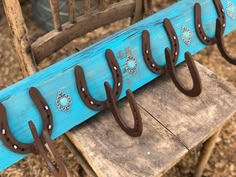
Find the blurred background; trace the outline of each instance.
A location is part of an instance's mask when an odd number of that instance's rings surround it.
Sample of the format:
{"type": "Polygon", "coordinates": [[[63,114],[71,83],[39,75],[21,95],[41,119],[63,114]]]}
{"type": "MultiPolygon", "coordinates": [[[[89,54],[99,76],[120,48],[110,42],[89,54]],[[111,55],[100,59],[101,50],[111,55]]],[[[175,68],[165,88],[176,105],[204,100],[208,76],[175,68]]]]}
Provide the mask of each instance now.
{"type": "MultiPolygon", "coordinates": [[[[217,141],[217,145],[204,173],[204,177],[236,177],[236,116],[234,116],[226,125],[217,141]]],[[[17,55],[13,44],[11,32],[9,28],[3,11],[2,3],[0,0],[0,81],[0,90],[24,78],[17,60],[17,55]]],[[[52,18],[49,6],[48,0],[20,0],[23,9],[23,13],[32,41],[49,31],[53,28],[52,18]]],[[[62,59],[71,54],[71,49],[80,49],[91,44],[91,41],[98,40],[103,36],[108,36],[128,26],[130,19],[125,19],[105,26],[87,34],[71,42],[39,64],[39,69],[46,67],[62,59]]],[[[236,67],[228,63],[223,59],[215,46],[210,46],[205,49],[194,56],[196,60],[235,86],[236,86],[236,67]]],[[[1,177],[15,176],[18,177],[25,176],[29,177],[40,176],[50,176],[48,171],[42,163],[44,163],[40,157],[36,155],[29,155],[27,158],[7,169],[0,174],[1,177]]],[[[198,147],[188,155],[179,163],[167,173],[163,177],[191,177],[194,171],[200,147],[198,147]]],[[[69,151],[60,138],[59,137],[56,141],[57,148],[72,176],[85,176],[83,170],[76,160],[73,154],[69,151]]],[[[236,50],[236,31],[225,37],[225,44],[230,53],[236,50]]],[[[176,2],[173,0],[154,0],[154,10],[158,11],[176,2]]],[[[60,12],[62,22],[68,20],[67,8],[64,0],[60,0],[60,12]]],[[[98,0],[91,0],[92,7],[96,7],[98,3],[98,0]]],[[[76,6],[80,7],[81,0],[78,0],[76,6]]],[[[78,16],[81,11],[78,7],[77,12],[78,16]]]]}

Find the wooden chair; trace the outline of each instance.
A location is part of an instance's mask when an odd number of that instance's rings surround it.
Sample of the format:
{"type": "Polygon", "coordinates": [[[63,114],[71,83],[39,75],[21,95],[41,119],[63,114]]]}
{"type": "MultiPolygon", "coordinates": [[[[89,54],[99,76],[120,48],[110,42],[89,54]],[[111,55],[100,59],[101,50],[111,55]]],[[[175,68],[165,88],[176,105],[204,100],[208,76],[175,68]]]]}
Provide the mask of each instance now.
{"type": "MultiPolygon", "coordinates": [[[[57,0],[50,0],[53,19],[55,29],[44,35],[34,41],[30,41],[25,22],[22,13],[20,4],[18,0],[3,0],[4,7],[8,22],[13,34],[14,45],[19,56],[19,60],[24,76],[28,76],[37,72],[37,65],[50,55],[74,39],[84,34],[97,28],[124,18],[131,17],[131,25],[152,13],[151,0],[134,0],[112,1],[108,6],[106,0],[100,0],[99,8],[95,10],[90,10],[89,0],[83,0],[83,15],[76,18],[75,9],[75,0],[67,0],[69,16],[68,22],[64,24],[60,24],[59,11],[59,5],[57,0]]],[[[146,156],[154,163],[159,154],[161,157],[159,164],[150,169],[148,166],[143,169],[136,169],[138,171],[143,170],[142,174],[148,177],[162,174],[171,167],[184,156],[187,152],[198,144],[206,141],[198,165],[195,177],[200,177],[205,165],[208,160],[224,122],[228,119],[229,115],[225,113],[215,117],[216,123],[212,129],[200,123],[197,128],[202,134],[191,139],[187,139],[186,142],[182,142],[185,133],[190,133],[194,134],[194,132],[186,132],[186,130],[178,130],[178,127],[171,123],[171,119],[168,119],[175,132],[171,132],[166,126],[167,122],[162,124],[163,116],[160,121],[157,115],[153,115],[155,110],[144,97],[149,98],[149,101],[155,101],[149,96],[152,95],[159,97],[165,94],[166,89],[170,88],[166,78],[162,78],[162,80],[156,81],[145,89],[138,92],[138,102],[142,108],[141,112],[145,115],[144,124],[151,130],[146,132],[141,141],[123,138],[116,145],[125,147],[127,142],[136,147],[130,151],[128,157],[123,159],[131,158],[143,152],[142,158],[146,156]],[[155,93],[152,89],[153,85],[158,86],[157,82],[162,82],[159,94],[155,93]],[[174,152],[163,151],[165,148],[169,149],[172,145],[176,148],[174,152]],[[160,145],[164,145],[162,149],[153,155],[154,150],[160,145]],[[146,142],[152,149],[144,149],[149,147],[141,145],[146,142]],[[148,170],[152,170],[155,172],[149,174],[148,170]],[[156,136],[160,134],[161,138],[151,136],[156,136]],[[141,106],[146,102],[146,107],[141,106]],[[172,156],[167,153],[175,153],[172,156]],[[152,142],[151,138],[156,140],[152,142]]],[[[77,128],[67,133],[64,139],[70,149],[77,154],[83,167],[90,176],[109,176],[108,170],[116,176],[119,174],[124,175],[137,176],[135,169],[130,169],[119,168],[120,163],[114,159],[112,154],[109,160],[103,149],[99,147],[93,148],[93,142],[99,144],[98,140],[104,140],[107,149],[113,149],[109,145],[113,141],[115,137],[111,137],[111,139],[105,140],[103,135],[109,131],[103,125],[114,127],[107,113],[102,114],[106,118],[89,121],[77,128]],[[96,133],[92,126],[96,126],[99,130],[98,136],[94,138],[88,132],[96,133]],[[98,155],[90,155],[89,150],[99,154],[103,157],[99,159],[98,155]],[[104,165],[110,164],[110,168],[104,169],[104,165]]],[[[235,98],[235,90],[220,79],[214,79],[211,72],[200,66],[203,77],[203,81],[207,83],[206,87],[216,83],[222,84],[224,87],[220,88],[215,92],[225,94],[225,100],[235,98]],[[233,93],[231,94],[225,90],[229,90],[233,93]]],[[[195,131],[196,125],[191,123],[194,116],[201,121],[207,121],[204,117],[210,110],[206,107],[198,116],[195,114],[189,119],[183,114],[178,114],[178,117],[183,117],[182,123],[190,124],[190,127],[195,131]]],[[[187,102],[191,100],[181,96],[174,98],[175,89],[170,89],[170,95],[164,99],[172,98],[177,102],[187,102]]],[[[207,93],[200,98],[210,102],[213,91],[209,89],[207,93]]],[[[225,108],[226,113],[233,113],[235,110],[232,105],[225,108]]],[[[197,103],[197,100],[185,105],[190,109],[197,103]]],[[[170,102],[166,103],[167,109],[175,109],[170,102]]],[[[220,102],[217,101],[211,104],[220,109],[220,102]]],[[[145,165],[145,157],[137,163],[145,165]]],[[[164,109],[164,105],[160,103],[156,106],[164,109]]],[[[212,112],[212,114],[217,115],[219,109],[212,112]]],[[[184,67],[181,67],[180,72],[184,72],[184,67]]],[[[122,155],[122,151],[118,151],[118,155],[122,155]]],[[[123,137],[119,132],[117,137],[123,137]]],[[[131,166],[137,162],[130,162],[131,166]]],[[[169,112],[168,116],[172,117],[169,112]]],[[[166,112],[163,112],[164,117],[166,112]]]]}
{"type": "Polygon", "coordinates": [[[26,76],[30,75],[36,72],[36,64],[38,64],[42,61],[47,57],[68,43],[77,38],[91,31],[100,27],[125,18],[131,17],[131,24],[132,24],[142,19],[143,17],[151,14],[151,1],[137,0],[126,0],[124,1],[120,0],[116,0],[110,1],[109,6],[105,0],[100,0],[98,9],[92,10],[90,8],[90,0],[83,0],[83,15],[76,18],[75,5],[75,0],[68,0],[68,7],[69,18],[67,23],[63,24],[60,23],[59,6],[58,0],[50,0],[50,2],[53,19],[55,29],[33,41],[31,41],[27,31],[28,31],[22,14],[21,7],[18,0],[7,1],[3,0],[4,7],[8,22],[10,27],[13,32],[13,38],[16,49],[19,56],[19,61],[24,74],[26,76]]]}

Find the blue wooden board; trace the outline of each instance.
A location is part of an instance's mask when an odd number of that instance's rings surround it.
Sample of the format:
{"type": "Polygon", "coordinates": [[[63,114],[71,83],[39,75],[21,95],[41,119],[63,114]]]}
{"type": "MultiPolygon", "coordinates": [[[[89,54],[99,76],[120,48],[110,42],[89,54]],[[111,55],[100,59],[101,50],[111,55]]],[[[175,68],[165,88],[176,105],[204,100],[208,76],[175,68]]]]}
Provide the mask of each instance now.
{"type": "MultiPolygon", "coordinates": [[[[0,91],[0,100],[6,108],[11,131],[18,140],[27,143],[31,143],[33,139],[28,126],[28,121],[33,120],[37,127],[38,133],[41,133],[42,124],[40,116],[32,101],[29,96],[28,91],[30,87],[37,87],[45,98],[51,108],[54,119],[54,126],[52,138],[56,138],[82,122],[98,113],[86,107],[81,100],[77,92],[74,74],[74,66],[80,65],[84,68],[89,90],[96,99],[101,100],[105,100],[105,93],[103,84],[105,80],[112,84],[112,78],[111,73],[107,65],[105,57],[105,49],[113,49],[123,73],[123,79],[124,83],[121,98],[125,96],[125,92],[128,88],[134,91],[158,76],[149,71],[144,62],[141,47],[141,32],[145,29],[149,30],[151,37],[151,43],[153,54],[157,63],[165,65],[164,51],[165,47],[170,47],[169,41],[162,23],[164,18],[170,19],[176,31],[180,44],[180,54],[178,64],[184,60],[184,52],[188,51],[194,54],[206,47],[200,42],[195,33],[193,16],[194,12],[193,9],[194,3],[198,2],[202,5],[203,21],[204,29],[209,36],[213,36],[215,31],[215,23],[217,16],[212,0],[182,0],[142,21],[103,40],[31,76],[5,89],[0,91]],[[69,114],[58,109],[56,103],[58,90],[70,95],[72,102],[71,108],[69,114]],[[137,59],[137,69],[135,74],[131,74],[125,70],[125,65],[127,54],[131,55],[137,59]],[[182,27],[186,27],[192,31],[192,39],[190,45],[185,44],[181,39],[181,35],[182,27]]],[[[17,154],[10,151],[0,142],[0,172],[26,156],[17,154]]],[[[236,22],[226,14],[226,26],[225,35],[236,28],[236,22]]],[[[221,0],[226,13],[228,0],[221,0]]],[[[236,5],[236,0],[230,0],[234,5],[236,5]]],[[[122,130],[113,130],[117,132],[122,130]]]]}

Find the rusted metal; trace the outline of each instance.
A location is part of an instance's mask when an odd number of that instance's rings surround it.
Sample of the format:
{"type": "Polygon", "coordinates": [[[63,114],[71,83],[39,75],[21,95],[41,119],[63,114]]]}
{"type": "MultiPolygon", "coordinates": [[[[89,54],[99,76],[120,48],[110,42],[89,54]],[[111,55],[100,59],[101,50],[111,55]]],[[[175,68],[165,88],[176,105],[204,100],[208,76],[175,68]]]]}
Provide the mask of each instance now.
{"type": "Polygon", "coordinates": [[[167,67],[167,71],[176,87],[183,93],[188,96],[193,97],[199,96],[202,90],[201,80],[199,74],[199,73],[195,64],[190,53],[188,52],[185,53],[185,60],[189,69],[193,82],[193,87],[190,89],[186,88],[178,79],[177,77],[175,65],[174,66],[173,60],[170,49],[166,48],[165,50],[166,62],[167,67]]]}
{"type": "Polygon", "coordinates": [[[106,93],[107,97],[107,105],[108,107],[111,111],[115,119],[122,129],[129,135],[133,137],[136,137],[141,136],[143,129],[143,127],[141,115],[133,94],[130,89],[125,92],[132,111],[134,122],[134,127],[132,128],[130,128],[120,114],[118,110],[118,108],[116,104],[116,100],[114,96],[113,95],[112,89],[108,82],[105,82],[104,86],[105,86],[106,93]]]}
{"type": "Polygon", "coordinates": [[[225,25],[224,21],[222,21],[219,17],[216,22],[216,43],[219,50],[222,56],[230,63],[234,65],[236,65],[236,58],[230,55],[225,48],[223,41],[223,35],[225,27],[225,25]]]}
{"type": "Polygon", "coordinates": [[[116,104],[116,102],[118,99],[122,90],[123,83],[121,70],[117,62],[113,52],[109,49],[105,53],[108,64],[108,65],[112,73],[113,81],[113,88],[112,90],[110,86],[107,81],[104,84],[107,96],[107,100],[103,101],[99,101],[93,98],[90,93],[87,86],[85,77],[84,72],[81,66],[76,66],[75,69],[75,76],[77,88],[79,94],[85,105],[94,110],[99,110],[110,109],[112,112],[115,119],[122,129],[129,135],[135,137],[140,136],[142,132],[142,121],[141,116],[133,95],[131,91],[129,90],[126,92],[131,108],[134,118],[134,127],[132,128],[129,127],[119,113],[116,104]]]}
{"type": "Polygon", "coordinates": [[[50,137],[51,134],[53,129],[53,123],[52,114],[49,106],[39,91],[35,88],[30,88],[29,94],[34,102],[40,113],[42,119],[43,125],[43,127],[42,134],[39,136],[35,127],[35,126],[32,121],[29,122],[29,126],[34,139],[34,142],[28,144],[20,142],[13,136],[9,127],[8,123],[6,110],[3,104],[1,102],[0,105],[0,129],[1,131],[0,138],[3,144],[10,150],[16,153],[22,154],[26,154],[31,153],[40,154],[45,160],[47,164],[50,171],[56,176],[61,177],[65,177],[67,176],[66,169],[56,150],[55,146],[54,146],[50,137]],[[57,166],[57,168],[55,167],[47,155],[47,152],[45,146],[44,148],[44,144],[48,144],[49,150],[52,154],[55,160],[55,162],[57,166]]]}
{"type": "Polygon", "coordinates": [[[223,36],[226,25],[225,12],[220,0],[213,0],[218,16],[218,17],[216,20],[216,29],[215,36],[211,38],[206,35],[203,29],[203,27],[201,19],[201,7],[199,3],[196,3],[194,7],[195,19],[195,26],[196,32],[201,42],[207,45],[211,45],[216,43],[218,48],[221,53],[222,56],[230,63],[234,65],[236,65],[236,58],[232,57],[227,51],[225,48],[223,41],[223,36]]]}
{"type": "Polygon", "coordinates": [[[33,143],[36,152],[42,156],[40,157],[43,157],[49,169],[55,177],[67,177],[67,173],[66,168],[56,149],[56,148],[51,139],[50,136],[49,132],[47,130],[43,130],[42,135],[39,137],[35,126],[33,122],[31,121],[30,120],[29,125],[30,129],[33,137],[34,137],[34,145],[33,143]],[[49,156],[46,154],[50,153],[53,157],[55,162],[53,164],[51,161],[49,156]],[[48,151],[44,144],[45,143],[46,143],[49,150],[48,151]]]}
{"type": "Polygon", "coordinates": [[[146,63],[146,65],[149,69],[151,71],[154,73],[159,74],[163,74],[165,72],[165,68],[164,66],[160,66],[160,65],[156,63],[152,55],[151,47],[150,42],[150,35],[148,31],[146,30],[145,29],[142,33],[142,51],[145,63],[146,63]]]}
{"type": "MultiPolygon", "coordinates": [[[[29,153],[34,152],[34,149],[33,144],[25,144],[18,141],[17,141],[11,133],[8,123],[7,119],[7,115],[6,110],[3,104],[0,103],[0,128],[2,133],[1,133],[0,137],[4,145],[9,149],[14,152],[22,154],[26,154],[29,153]]],[[[35,104],[39,111],[41,115],[43,123],[43,130],[47,130],[51,135],[53,126],[52,114],[50,110],[48,105],[40,93],[36,88],[31,88],[30,91],[30,95],[35,104]],[[50,129],[48,129],[48,127],[50,124],[50,129]]]]}
{"type": "MultiPolygon", "coordinates": [[[[216,38],[215,36],[211,38],[207,36],[205,32],[204,31],[202,23],[201,15],[201,5],[198,3],[197,2],[194,6],[194,12],[195,22],[194,22],[197,35],[203,44],[204,43],[206,45],[211,45],[216,43],[216,38]]],[[[224,9],[222,5],[220,0],[213,0],[218,16],[218,17],[223,24],[225,24],[225,16],[224,9]]],[[[224,33],[224,29],[223,27],[223,31],[224,33]]]]}
{"type": "Polygon", "coordinates": [[[171,45],[171,49],[167,48],[165,49],[166,61],[166,66],[161,66],[157,64],[153,58],[150,43],[150,35],[148,31],[146,30],[145,29],[142,33],[142,51],[144,59],[145,62],[150,71],[151,71],[156,74],[162,74],[166,72],[169,73],[170,76],[172,80],[178,89],[183,93],[188,96],[194,97],[199,95],[200,94],[202,89],[200,77],[198,71],[192,58],[192,57],[189,52],[186,52],[185,55],[186,62],[189,68],[193,81],[193,87],[190,89],[185,88],[185,86],[177,79],[175,65],[178,59],[179,53],[179,43],[177,35],[169,19],[164,19],[164,20],[163,24],[168,36],[171,45]]]}
{"type": "MultiPolygon", "coordinates": [[[[165,66],[161,66],[155,62],[155,61],[153,58],[150,43],[150,35],[148,31],[146,30],[145,29],[142,33],[142,50],[144,58],[144,60],[148,68],[154,73],[159,74],[163,74],[165,71],[165,66]]],[[[171,45],[171,53],[173,60],[174,64],[176,63],[178,58],[179,52],[179,44],[178,40],[177,35],[169,19],[164,19],[163,25],[168,35],[169,40],[171,45]]]]}
{"type": "MultiPolygon", "coordinates": [[[[75,75],[76,79],[77,89],[81,98],[86,105],[90,108],[94,110],[102,110],[106,108],[106,101],[99,101],[93,98],[90,93],[87,86],[85,77],[83,69],[81,66],[76,66],[75,69],[75,75]]],[[[113,95],[114,95],[116,100],[118,99],[122,90],[123,81],[122,80],[122,74],[119,66],[112,51],[111,50],[107,50],[105,55],[108,63],[108,65],[112,73],[113,81],[113,95]]]]}

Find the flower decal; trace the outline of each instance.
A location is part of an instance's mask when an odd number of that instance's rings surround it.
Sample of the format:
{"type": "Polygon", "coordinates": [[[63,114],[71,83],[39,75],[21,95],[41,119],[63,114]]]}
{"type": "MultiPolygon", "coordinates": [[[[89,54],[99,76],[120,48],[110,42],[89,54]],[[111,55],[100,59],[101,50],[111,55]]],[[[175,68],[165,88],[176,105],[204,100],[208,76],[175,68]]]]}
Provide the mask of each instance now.
{"type": "Polygon", "coordinates": [[[181,39],[183,40],[185,44],[190,45],[192,37],[192,33],[188,28],[184,27],[182,27],[181,39]]]}
{"type": "Polygon", "coordinates": [[[70,107],[72,103],[72,101],[69,95],[62,92],[63,91],[58,91],[57,100],[56,99],[56,104],[59,110],[61,110],[65,112],[69,112],[70,111],[70,107]]]}
{"type": "Polygon", "coordinates": [[[127,71],[131,74],[137,73],[136,72],[137,64],[137,60],[133,57],[132,56],[128,56],[125,63],[125,67],[126,71],[127,71]]]}
{"type": "Polygon", "coordinates": [[[236,7],[230,2],[228,2],[227,11],[227,15],[234,20],[236,15],[236,7]]]}

